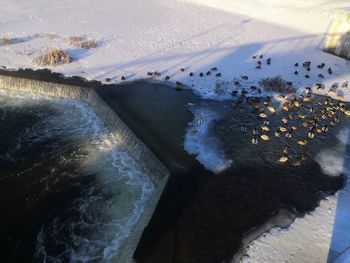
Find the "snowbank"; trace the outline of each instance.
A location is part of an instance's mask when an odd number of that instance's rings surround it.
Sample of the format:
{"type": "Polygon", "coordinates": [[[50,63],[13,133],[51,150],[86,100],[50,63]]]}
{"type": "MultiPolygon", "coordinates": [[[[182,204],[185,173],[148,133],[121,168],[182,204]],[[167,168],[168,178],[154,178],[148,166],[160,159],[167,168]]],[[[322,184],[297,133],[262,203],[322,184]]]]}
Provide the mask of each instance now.
{"type": "Polygon", "coordinates": [[[248,88],[252,85],[256,85],[261,78],[279,75],[300,87],[309,86],[316,82],[323,82],[329,85],[335,82],[343,83],[350,76],[350,67],[344,60],[321,51],[326,30],[330,21],[327,16],[331,8],[349,6],[348,1],[296,0],[291,4],[281,0],[264,1],[260,0],[201,0],[163,1],[155,0],[143,1],[139,0],[123,1],[119,0],[93,1],[78,0],[73,2],[67,0],[59,1],[45,1],[35,0],[28,2],[17,0],[3,0],[0,5],[1,18],[0,23],[0,36],[14,39],[13,44],[0,46],[0,65],[16,68],[21,67],[39,68],[31,62],[35,56],[50,48],[56,48],[67,50],[75,60],[71,63],[51,68],[67,75],[77,75],[92,79],[120,82],[123,76],[128,80],[147,78],[147,71],[158,71],[163,75],[155,78],[161,79],[168,75],[171,81],[180,81],[188,85],[203,96],[216,98],[228,96],[233,88],[232,81],[239,80],[242,87],[248,88]],[[97,40],[97,47],[88,49],[79,48],[68,40],[73,36],[82,36],[97,40]],[[307,72],[298,66],[299,76],[294,75],[296,61],[300,64],[307,59],[313,62],[311,72],[307,72]],[[218,94],[215,90],[217,80],[227,82],[225,92],[218,94]],[[255,69],[257,60],[252,60],[251,56],[264,54],[261,70],[255,69]],[[213,67],[217,67],[221,77],[216,77],[216,72],[206,77],[206,72],[213,67]],[[326,67],[321,70],[316,69],[316,64],[325,63],[326,67]],[[329,76],[326,70],[328,66],[332,67],[334,73],[329,76]],[[266,65],[266,60],[269,56],[273,59],[271,65],[266,65]],[[241,75],[247,75],[250,79],[242,80],[241,75]],[[319,73],[325,75],[324,79],[317,78],[319,73]],[[310,79],[304,78],[304,74],[310,74],[310,79]],[[200,72],[204,72],[204,77],[199,77],[200,72]],[[190,72],[194,73],[193,77],[188,76],[190,72]],[[180,68],[186,69],[181,73],[180,68]]]}

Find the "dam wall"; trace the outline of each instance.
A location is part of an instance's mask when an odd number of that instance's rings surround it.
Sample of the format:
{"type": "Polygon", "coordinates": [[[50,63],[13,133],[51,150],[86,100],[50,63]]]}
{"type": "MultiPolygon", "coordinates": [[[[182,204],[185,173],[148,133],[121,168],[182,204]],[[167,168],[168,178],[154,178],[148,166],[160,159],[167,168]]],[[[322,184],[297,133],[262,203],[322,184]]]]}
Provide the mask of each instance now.
{"type": "Polygon", "coordinates": [[[103,100],[92,87],[84,87],[44,81],[42,81],[14,76],[0,75],[0,90],[13,91],[17,92],[50,97],[61,99],[73,99],[85,102],[90,106],[104,123],[109,131],[115,135],[128,152],[140,165],[148,174],[155,187],[154,191],[150,199],[147,203],[141,216],[138,222],[134,227],[130,235],[125,241],[117,255],[113,258],[113,262],[132,262],[132,257],[144,230],[151,218],[169,177],[169,171],[148,148],[131,130],[125,123],[103,100]]]}

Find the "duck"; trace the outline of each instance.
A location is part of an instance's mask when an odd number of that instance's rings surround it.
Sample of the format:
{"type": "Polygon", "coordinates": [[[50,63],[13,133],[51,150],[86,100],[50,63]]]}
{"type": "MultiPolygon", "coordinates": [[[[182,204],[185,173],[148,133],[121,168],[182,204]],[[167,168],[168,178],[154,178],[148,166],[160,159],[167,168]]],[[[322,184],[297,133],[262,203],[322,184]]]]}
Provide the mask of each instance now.
{"type": "Polygon", "coordinates": [[[276,112],[276,108],[275,108],[271,106],[270,106],[266,108],[268,108],[268,109],[271,113],[275,113],[276,112]]]}
{"type": "Polygon", "coordinates": [[[262,140],[266,141],[270,140],[269,136],[265,134],[263,134],[260,136],[262,140]]]}
{"type": "Polygon", "coordinates": [[[308,137],[309,139],[313,139],[315,135],[314,130],[313,132],[313,128],[309,130],[311,131],[308,132],[308,137]]]}
{"type": "Polygon", "coordinates": [[[267,125],[266,126],[270,124],[270,123],[269,119],[265,119],[267,120],[264,120],[263,125],[267,125]]]}
{"type": "Polygon", "coordinates": [[[241,130],[244,134],[247,130],[247,129],[246,125],[242,125],[241,130]]]}
{"type": "Polygon", "coordinates": [[[344,113],[345,115],[350,116],[350,110],[345,110],[344,113]]]}
{"type": "Polygon", "coordinates": [[[283,152],[284,154],[288,154],[289,152],[289,148],[287,145],[285,148],[284,146],[283,152]]]}
{"type": "Polygon", "coordinates": [[[294,166],[300,166],[302,163],[300,159],[297,159],[293,161],[292,164],[294,166]]]}
{"type": "Polygon", "coordinates": [[[288,155],[285,154],[281,156],[278,161],[280,163],[286,163],[284,162],[288,161],[288,155]]]}
{"type": "Polygon", "coordinates": [[[258,144],[258,138],[255,136],[254,136],[251,141],[253,145],[254,143],[254,145],[258,144]]]}
{"type": "Polygon", "coordinates": [[[328,132],[328,126],[325,124],[324,124],[321,129],[323,133],[324,132],[328,132]]]}
{"type": "Polygon", "coordinates": [[[339,123],[340,120],[338,116],[335,116],[334,119],[335,122],[338,123],[339,123]]]}
{"type": "Polygon", "coordinates": [[[288,138],[288,139],[292,138],[292,132],[294,131],[290,130],[286,133],[286,138],[288,138]]]}
{"type": "Polygon", "coordinates": [[[268,117],[265,113],[261,112],[259,115],[260,118],[267,118],[268,117]]]}
{"type": "Polygon", "coordinates": [[[294,131],[298,129],[298,127],[296,126],[291,126],[291,129],[294,131]]]}
{"type": "Polygon", "coordinates": [[[306,145],[308,142],[307,140],[301,140],[296,143],[302,146],[306,145]]]}
{"type": "Polygon", "coordinates": [[[278,128],[281,132],[286,132],[287,130],[285,127],[281,126],[278,128]]]}
{"type": "Polygon", "coordinates": [[[282,108],[284,111],[289,111],[289,109],[287,105],[283,105],[282,108]]]}
{"type": "Polygon", "coordinates": [[[268,126],[264,125],[261,126],[262,131],[270,131],[270,128],[268,126]]]}
{"type": "Polygon", "coordinates": [[[285,116],[283,117],[282,118],[282,122],[285,124],[289,123],[288,122],[288,120],[285,116]]]}
{"type": "Polygon", "coordinates": [[[252,132],[254,135],[258,135],[258,130],[255,126],[255,128],[253,128],[252,132]]]}
{"type": "Polygon", "coordinates": [[[277,138],[279,138],[281,135],[281,131],[278,129],[276,129],[275,133],[274,133],[277,138]]]}

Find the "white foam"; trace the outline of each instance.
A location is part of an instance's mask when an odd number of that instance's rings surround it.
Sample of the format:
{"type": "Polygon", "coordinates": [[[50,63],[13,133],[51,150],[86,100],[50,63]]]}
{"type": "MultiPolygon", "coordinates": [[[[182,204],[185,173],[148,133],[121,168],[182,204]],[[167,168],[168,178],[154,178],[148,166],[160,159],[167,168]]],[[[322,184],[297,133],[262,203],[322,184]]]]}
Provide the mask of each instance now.
{"type": "MultiPolygon", "coordinates": [[[[19,145],[21,140],[32,141],[44,141],[50,138],[68,138],[77,150],[67,157],[63,154],[58,165],[69,165],[69,163],[80,163],[80,174],[86,174],[86,176],[94,176],[94,183],[83,190],[83,195],[72,203],[68,209],[72,215],[79,215],[71,218],[60,218],[60,214],[48,224],[43,226],[37,237],[37,242],[36,256],[43,262],[61,261],[80,262],[89,262],[95,260],[109,263],[119,251],[125,240],[129,236],[144,210],[146,204],[154,190],[153,184],[146,173],[139,165],[123,148],[116,135],[109,133],[92,109],[82,102],[70,100],[59,100],[38,96],[31,96],[13,93],[0,93],[1,107],[19,107],[23,108],[35,106],[34,108],[41,107],[45,109],[45,114],[41,120],[19,137],[19,145]],[[58,255],[54,254],[46,247],[48,243],[63,244],[67,248],[58,255]]],[[[51,187],[57,180],[57,176],[74,176],[57,174],[56,169],[45,175],[46,187],[43,191],[50,191],[51,187]]],[[[70,145],[63,146],[68,149],[70,145]]]]}
{"type": "Polygon", "coordinates": [[[192,111],[194,115],[194,120],[190,123],[185,135],[185,139],[184,144],[185,149],[188,153],[196,155],[196,159],[205,167],[210,170],[216,173],[222,172],[226,169],[231,166],[232,160],[228,159],[223,151],[221,143],[219,139],[208,133],[210,129],[212,122],[220,119],[220,113],[208,108],[201,107],[199,108],[194,108],[192,111]]]}

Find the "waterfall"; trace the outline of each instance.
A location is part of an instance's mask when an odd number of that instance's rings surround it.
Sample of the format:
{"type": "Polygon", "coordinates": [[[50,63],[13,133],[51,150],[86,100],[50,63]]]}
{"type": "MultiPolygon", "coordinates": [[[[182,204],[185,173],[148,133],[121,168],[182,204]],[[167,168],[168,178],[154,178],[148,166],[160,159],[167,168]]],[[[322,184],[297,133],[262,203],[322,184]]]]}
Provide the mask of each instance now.
{"type": "Polygon", "coordinates": [[[110,132],[114,133],[120,140],[125,148],[149,175],[152,180],[155,184],[164,177],[169,177],[169,172],[165,167],[140,139],[138,139],[126,124],[119,117],[100,97],[92,88],[69,85],[23,78],[0,75],[0,89],[27,93],[36,95],[40,95],[58,98],[75,99],[86,102],[96,113],[106,125],[110,132]]]}
{"type": "Polygon", "coordinates": [[[0,73],[0,90],[12,91],[36,95],[68,99],[74,99],[86,102],[96,113],[106,126],[108,130],[116,136],[120,141],[122,145],[128,152],[140,165],[147,173],[154,184],[155,188],[153,193],[145,208],[143,213],[127,239],[122,246],[119,253],[113,258],[113,262],[132,262],[132,258],[144,229],[150,220],[169,177],[169,173],[167,169],[148,148],[131,130],[124,122],[104,101],[95,91],[93,88],[62,84],[51,82],[41,81],[25,78],[2,75],[0,73]]]}

